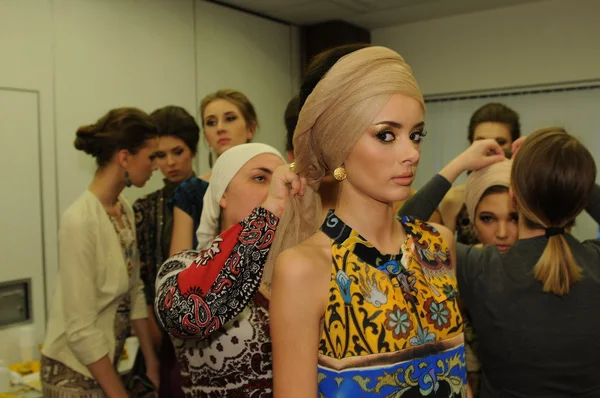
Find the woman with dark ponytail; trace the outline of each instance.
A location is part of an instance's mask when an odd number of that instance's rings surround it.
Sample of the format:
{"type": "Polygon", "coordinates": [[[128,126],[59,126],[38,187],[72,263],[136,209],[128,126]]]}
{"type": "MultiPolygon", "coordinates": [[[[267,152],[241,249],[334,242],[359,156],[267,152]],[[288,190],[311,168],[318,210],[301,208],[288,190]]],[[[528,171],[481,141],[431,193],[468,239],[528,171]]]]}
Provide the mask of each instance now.
{"type": "Polygon", "coordinates": [[[540,258],[533,268],[533,275],[542,285],[542,290],[560,296],[568,294],[574,284],[581,280],[584,270],[578,263],[569,244],[570,236],[565,235],[565,230],[573,225],[576,217],[583,211],[593,193],[596,176],[595,162],[590,153],[583,145],[563,129],[557,127],[540,130],[527,139],[520,150],[520,154],[515,158],[512,170],[512,187],[515,201],[521,215],[524,229],[528,229],[529,235],[539,235],[543,229],[548,242],[540,258]],[[552,198],[545,201],[541,198],[552,198]]]}
{"type": "MultiPolygon", "coordinates": [[[[597,375],[600,364],[600,326],[596,304],[600,299],[600,240],[579,241],[568,232],[575,219],[584,209],[600,224],[600,187],[595,184],[597,169],[592,155],[584,145],[561,128],[546,128],[515,142],[509,195],[518,215],[518,240],[507,251],[501,252],[494,244],[479,248],[458,243],[456,247],[457,274],[459,293],[478,337],[481,374],[480,397],[600,397],[600,380],[597,375]]],[[[470,158],[471,147],[451,162],[421,190],[430,192],[431,212],[439,201],[452,182],[464,171],[477,169],[470,158]]]]}
{"type": "Polygon", "coordinates": [[[155,355],[148,327],[146,305],[141,281],[139,277],[139,260],[133,211],[121,193],[125,187],[133,186],[142,187],[151,176],[154,169],[153,159],[157,146],[157,129],[147,114],[136,108],[118,108],[110,111],[95,123],[78,129],[74,146],[96,158],[98,168],[90,185],[62,216],[59,237],[59,276],[48,324],[42,356],[41,377],[44,397],[79,398],[124,397],[128,396],[116,368],[132,325],[146,361],[148,378],[158,387],[158,362],[155,355]]]}
{"type": "Polygon", "coordinates": [[[548,128],[537,131],[526,139],[516,154],[511,173],[511,194],[519,216],[518,227],[519,240],[503,255],[493,246],[478,249],[462,245],[457,246],[457,273],[460,293],[479,338],[479,352],[482,368],[481,397],[511,396],[528,397],[600,397],[600,380],[597,373],[600,368],[600,326],[596,304],[600,299],[600,240],[581,242],[567,232],[584,208],[599,222],[600,218],[600,188],[595,186],[596,166],[593,157],[584,145],[561,128],[548,128]]]}

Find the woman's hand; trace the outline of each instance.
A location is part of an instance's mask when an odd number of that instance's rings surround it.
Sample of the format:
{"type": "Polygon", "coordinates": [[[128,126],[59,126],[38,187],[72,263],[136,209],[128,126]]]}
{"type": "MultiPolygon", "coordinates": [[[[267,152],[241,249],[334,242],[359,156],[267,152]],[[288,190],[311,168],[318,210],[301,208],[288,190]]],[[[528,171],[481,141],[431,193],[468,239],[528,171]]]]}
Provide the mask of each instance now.
{"type": "Polygon", "coordinates": [[[468,148],[449,163],[439,174],[446,178],[449,182],[453,183],[459,175],[468,170],[478,170],[482,168],[505,159],[504,151],[494,139],[476,140],[469,148],[468,148]]]}
{"type": "Polygon", "coordinates": [[[518,151],[527,137],[526,136],[522,136],[524,137],[521,137],[512,143],[512,158],[514,159],[518,151]]]}
{"type": "Polygon", "coordinates": [[[268,195],[262,206],[269,211],[279,217],[283,214],[286,200],[291,197],[300,196],[304,195],[304,190],[306,186],[306,179],[297,175],[294,171],[292,171],[289,165],[277,167],[272,177],[268,195]]]}

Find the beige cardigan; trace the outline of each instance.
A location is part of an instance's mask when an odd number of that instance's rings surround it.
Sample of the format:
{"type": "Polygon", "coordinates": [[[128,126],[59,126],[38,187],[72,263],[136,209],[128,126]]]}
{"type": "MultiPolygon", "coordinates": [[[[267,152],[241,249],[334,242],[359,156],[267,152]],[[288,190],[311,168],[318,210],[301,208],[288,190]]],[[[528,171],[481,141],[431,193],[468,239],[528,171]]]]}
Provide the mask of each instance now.
{"type": "MultiPolygon", "coordinates": [[[[86,366],[108,355],[113,360],[115,347],[114,324],[117,308],[124,294],[132,294],[131,319],[147,318],[147,313],[142,282],[139,277],[139,259],[136,251],[134,255],[133,270],[131,281],[128,276],[120,242],[114,227],[103,206],[95,195],[87,189],[64,213],[61,221],[59,237],[59,275],[47,327],[46,337],[42,353],[46,356],[62,363],[85,376],[92,377],[86,366]]],[[[134,212],[124,198],[120,197],[121,202],[124,206],[131,225],[135,228],[134,212]]]]}

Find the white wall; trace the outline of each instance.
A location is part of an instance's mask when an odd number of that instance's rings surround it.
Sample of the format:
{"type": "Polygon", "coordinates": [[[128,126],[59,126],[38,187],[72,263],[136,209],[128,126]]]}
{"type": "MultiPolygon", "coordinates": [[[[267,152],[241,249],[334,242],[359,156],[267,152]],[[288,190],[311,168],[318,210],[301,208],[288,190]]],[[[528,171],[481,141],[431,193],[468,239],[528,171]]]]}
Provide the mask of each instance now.
{"type": "MultiPolygon", "coordinates": [[[[2,241],[6,243],[10,242],[12,251],[3,251],[3,262],[0,268],[0,282],[23,278],[31,278],[34,323],[38,340],[42,340],[45,317],[45,305],[52,292],[45,289],[42,268],[46,268],[46,282],[54,284],[57,265],[57,199],[55,166],[56,156],[55,149],[53,93],[52,22],[51,1],[23,0],[19,1],[4,1],[0,3],[0,87],[3,91],[26,90],[38,100],[37,112],[33,113],[30,98],[24,102],[20,99],[12,101],[4,107],[4,112],[15,112],[11,115],[3,114],[0,130],[0,138],[4,152],[2,168],[8,176],[0,201],[2,241]],[[32,121],[40,137],[31,137],[32,121]],[[1,131],[9,126],[15,126],[21,131],[1,131]],[[32,207],[30,211],[24,211],[20,201],[32,207]],[[38,225],[33,231],[26,231],[33,223],[38,225]],[[42,210],[35,204],[41,202],[42,210]],[[42,183],[40,187],[40,164],[42,183]],[[43,235],[38,235],[41,228],[43,235]],[[40,209],[43,216],[40,220],[40,209]]],[[[18,329],[5,328],[0,330],[0,358],[8,360],[18,359],[18,350],[15,346],[15,340],[18,336],[18,329]]]]}
{"type": "Polygon", "coordinates": [[[596,0],[550,0],[501,9],[439,19],[400,26],[372,30],[372,43],[389,47],[399,52],[411,66],[424,94],[435,94],[529,85],[568,82],[600,78],[600,53],[597,49],[600,30],[597,18],[600,13],[600,3],[596,0]]]}
{"type": "MultiPolygon", "coordinates": [[[[41,169],[41,196],[42,218],[34,212],[19,214],[28,221],[43,225],[43,249],[34,247],[32,241],[21,240],[16,251],[29,251],[44,258],[45,286],[41,283],[40,264],[19,263],[17,258],[5,258],[6,264],[18,263],[23,275],[34,278],[34,306],[36,337],[41,344],[43,338],[46,307],[51,304],[58,267],[57,234],[60,215],[90,183],[95,169],[94,160],[72,147],[77,127],[94,122],[112,107],[135,106],[149,112],[166,105],[180,105],[196,116],[200,97],[219,88],[231,87],[246,92],[257,108],[262,128],[255,140],[270,143],[283,150],[285,145],[284,110],[298,84],[298,29],[198,0],[2,0],[0,4],[0,88],[28,90],[39,98],[39,135],[40,155],[35,148],[20,147],[20,140],[0,132],[3,147],[19,159],[36,158],[29,163],[4,165],[6,171],[22,177],[24,184],[41,169]]],[[[13,341],[18,331],[15,327],[0,330],[0,357],[12,360],[19,355],[13,341]]],[[[130,201],[161,186],[161,176],[159,171],[143,189],[128,189],[125,193],[130,201]]],[[[15,210],[9,207],[12,202],[0,199],[2,221],[14,216],[15,210]]],[[[0,270],[0,283],[15,277],[4,265],[0,270]]],[[[13,223],[10,227],[2,224],[2,240],[11,234],[11,228],[21,228],[13,223]]],[[[14,120],[25,121],[32,117],[22,109],[14,120]]],[[[200,150],[198,164],[207,166],[206,151],[200,150]]],[[[26,194],[15,185],[7,188],[13,195],[26,194]]]]}
{"type": "MultiPolygon", "coordinates": [[[[286,140],[286,133],[283,117],[288,101],[294,96],[298,89],[299,59],[298,39],[295,35],[297,28],[266,20],[256,16],[233,10],[211,3],[201,1],[197,3],[196,14],[196,24],[198,32],[197,49],[197,87],[199,99],[216,90],[226,88],[236,89],[246,94],[255,107],[259,120],[260,128],[254,140],[272,145],[284,153],[286,140]]],[[[203,142],[200,146],[200,174],[208,170],[207,147],[203,142]]]]}
{"type": "MultiPolygon", "coordinates": [[[[596,80],[600,79],[600,53],[599,49],[600,27],[596,20],[600,12],[600,0],[548,0],[494,10],[486,11],[379,29],[372,31],[373,44],[387,46],[399,52],[411,66],[425,97],[451,93],[466,93],[529,86],[545,86],[596,80]]],[[[429,134],[424,143],[417,184],[417,189],[445,164],[467,147],[467,127],[471,113],[484,103],[500,101],[512,107],[520,114],[523,134],[529,134],[536,129],[552,125],[562,125],[586,143],[596,158],[600,159],[600,144],[597,121],[592,107],[598,107],[597,92],[560,93],[535,96],[504,97],[433,103],[428,108],[426,116],[429,134]]],[[[579,218],[575,233],[581,239],[595,238],[597,226],[586,214],[579,218]]]]}
{"type": "MultiPolygon", "coordinates": [[[[77,150],[72,146],[78,126],[94,122],[111,108],[122,106],[136,106],[147,112],[166,105],[174,104],[184,107],[193,115],[196,104],[194,50],[194,4],[192,0],[165,1],[161,0],[149,0],[145,2],[104,0],[100,1],[54,0],[55,73],[56,79],[56,111],[59,199],[61,213],[76,199],[90,182],[96,167],[94,159],[83,152],[77,150]]],[[[141,190],[134,188],[126,190],[126,195],[132,200],[143,193],[153,191],[161,186],[160,172],[141,190]]]]}

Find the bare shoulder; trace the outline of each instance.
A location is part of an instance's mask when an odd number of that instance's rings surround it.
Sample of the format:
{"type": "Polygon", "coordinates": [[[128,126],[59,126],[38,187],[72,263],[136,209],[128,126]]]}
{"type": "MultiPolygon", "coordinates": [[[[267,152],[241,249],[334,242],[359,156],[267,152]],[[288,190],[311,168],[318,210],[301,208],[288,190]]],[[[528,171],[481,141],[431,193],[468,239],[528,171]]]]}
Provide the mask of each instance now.
{"type": "Polygon", "coordinates": [[[436,229],[440,234],[448,246],[454,246],[454,234],[450,229],[443,225],[436,223],[430,223],[432,222],[428,223],[428,224],[436,229]]]}
{"type": "MultiPolygon", "coordinates": [[[[315,316],[315,319],[320,319],[325,311],[327,304],[329,284],[331,279],[331,246],[326,236],[321,232],[317,232],[315,235],[298,245],[284,251],[277,257],[273,277],[272,292],[273,311],[278,312],[283,304],[286,311],[293,307],[298,311],[307,311],[315,316]]],[[[277,315],[273,315],[274,320],[277,315]]]]}
{"type": "Polygon", "coordinates": [[[458,202],[464,202],[465,188],[465,184],[462,184],[451,188],[445,196],[443,200],[446,201],[455,203],[458,202]]]}
{"type": "Polygon", "coordinates": [[[197,177],[201,180],[203,180],[207,182],[210,182],[210,179],[212,175],[212,171],[209,171],[197,177]]]}
{"type": "Polygon", "coordinates": [[[294,247],[288,249],[284,251],[277,257],[276,264],[277,273],[287,275],[293,278],[317,278],[323,275],[323,272],[329,272],[331,253],[331,245],[329,239],[322,232],[317,232],[305,241],[294,247]]]}

